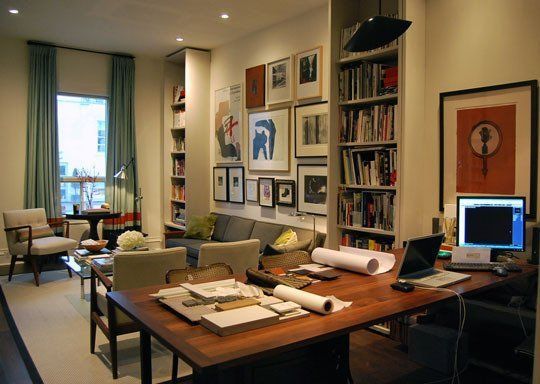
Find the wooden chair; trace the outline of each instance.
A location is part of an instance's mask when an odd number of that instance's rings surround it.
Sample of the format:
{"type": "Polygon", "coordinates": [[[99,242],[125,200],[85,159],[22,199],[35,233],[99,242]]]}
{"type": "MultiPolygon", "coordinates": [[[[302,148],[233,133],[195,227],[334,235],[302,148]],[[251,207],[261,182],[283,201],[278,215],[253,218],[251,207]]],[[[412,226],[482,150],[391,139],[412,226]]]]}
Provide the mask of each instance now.
{"type": "Polygon", "coordinates": [[[117,339],[119,335],[136,332],[140,330],[137,324],[135,323],[120,310],[114,307],[111,301],[106,297],[106,293],[115,290],[123,290],[155,285],[163,284],[163,276],[170,270],[176,268],[184,268],[186,264],[186,248],[179,247],[175,248],[145,251],[127,252],[122,252],[115,255],[113,261],[113,280],[104,275],[95,265],[91,265],[90,340],[90,351],[93,355],[95,350],[96,328],[99,327],[109,341],[111,357],[112,375],[115,380],[118,376],[117,339]],[[102,286],[97,286],[97,281],[102,282],[102,286]],[[107,323],[102,317],[107,317],[107,323]]]}
{"type": "Polygon", "coordinates": [[[282,254],[267,256],[262,256],[260,260],[263,269],[269,269],[281,267],[282,268],[290,268],[295,267],[302,264],[308,264],[312,263],[312,259],[308,253],[304,251],[295,251],[291,252],[282,254]]]}
{"type": "MultiPolygon", "coordinates": [[[[4,223],[8,247],[11,257],[8,280],[11,281],[15,266],[16,261],[27,261],[31,264],[34,276],[36,287],[40,284],[39,276],[41,272],[41,265],[44,257],[53,256],[67,255],[67,251],[77,247],[77,241],[69,238],[69,221],[64,221],[52,223],[47,223],[46,213],[43,208],[16,210],[3,212],[4,223]],[[58,227],[63,227],[65,224],[64,236],[55,236],[51,228],[58,227]]],[[[66,266],[69,276],[72,276],[70,269],[66,266]]]]}
{"type": "MultiPolygon", "coordinates": [[[[233,271],[231,267],[224,263],[216,263],[207,266],[195,268],[189,267],[182,269],[174,269],[167,272],[166,279],[167,284],[177,284],[199,279],[221,278],[225,278],[233,275],[233,271]]],[[[172,373],[172,383],[177,384],[178,366],[178,356],[174,354],[173,356],[172,373]]]]}

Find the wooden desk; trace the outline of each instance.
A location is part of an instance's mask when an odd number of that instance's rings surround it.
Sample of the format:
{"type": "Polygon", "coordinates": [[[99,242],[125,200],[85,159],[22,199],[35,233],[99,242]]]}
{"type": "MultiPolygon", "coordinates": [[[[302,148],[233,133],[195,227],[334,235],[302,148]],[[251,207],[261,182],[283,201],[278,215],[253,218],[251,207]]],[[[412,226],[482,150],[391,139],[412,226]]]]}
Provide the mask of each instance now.
{"type": "MultiPolygon", "coordinates": [[[[455,297],[453,293],[428,291],[417,289],[410,293],[403,293],[392,289],[390,285],[396,278],[398,263],[391,272],[382,275],[368,276],[343,271],[343,275],[335,281],[316,283],[304,289],[321,296],[334,295],[343,301],[353,301],[352,306],[336,313],[324,316],[313,312],[309,317],[221,338],[200,325],[192,325],[164,307],[149,295],[167,286],[159,286],[109,293],[108,298],[141,326],[141,378],[143,383],[151,383],[150,336],[154,337],[172,351],[176,353],[193,368],[195,382],[218,382],[217,375],[232,367],[244,366],[312,346],[345,337],[347,346],[349,333],[386,321],[401,315],[415,313],[435,304],[455,297]]],[[[512,273],[507,277],[498,277],[489,272],[466,272],[472,275],[472,279],[448,287],[459,293],[468,294],[492,288],[518,278],[535,274],[537,267],[524,265],[522,273],[512,273]]],[[[403,249],[394,251],[399,262],[403,254],[403,249]]],[[[236,276],[240,280],[246,277],[236,276]]]]}

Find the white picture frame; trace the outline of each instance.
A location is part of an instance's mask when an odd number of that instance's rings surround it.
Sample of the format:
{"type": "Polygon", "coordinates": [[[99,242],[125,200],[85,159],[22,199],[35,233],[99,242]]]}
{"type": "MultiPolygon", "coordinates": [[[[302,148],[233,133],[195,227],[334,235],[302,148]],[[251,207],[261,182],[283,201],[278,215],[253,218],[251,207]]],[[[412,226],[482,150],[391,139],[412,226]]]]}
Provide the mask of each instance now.
{"type": "Polygon", "coordinates": [[[317,215],[326,216],[327,214],[328,188],[327,164],[298,164],[297,169],[297,203],[298,211],[317,215]]]}
{"type": "Polygon", "coordinates": [[[295,158],[321,157],[326,157],[328,153],[329,125],[328,112],[328,104],[326,101],[317,103],[295,106],[295,158]]]}
{"type": "Polygon", "coordinates": [[[228,202],[235,203],[244,204],[245,201],[244,196],[244,166],[238,166],[236,167],[228,167],[228,202]]]}
{"type": "Polygon", "coordinates": [[[322,53],[323,47],[319,46],[312,49],[295,54],[295,69],[296,99],[301,100],[305,99],[318,98],[322,97],[322,89],[323,67],[322,61],[323,57],[322,53]]]}
{"type": "Polygon", "coordinates": [[[236,85],[225,87],[215,91],[214,110],[214,148],[216,164],[233,163],[238,163],[243,161],[243,129],[242,120],[243,112],[242,107],[243,103],[242,92],[242,84],[236,84],[236,85]]]}
{"type": "Polygon", "coordinates": [[[293,62],[294,64],[293,55],[267,63],[266,68],[266,105],[271,105],[280,103],[291,102],[293,99],[293,83],[294,73],[293,62]]]}
{"type": "Polygon", "coordinates": [[[259,201],[259,197],[258,192],[259,192],[258,185],[258,180],[256,179],[247,179],[245,180],[246,188],[246,201],[251,202],[257,202],[259,201]]]}

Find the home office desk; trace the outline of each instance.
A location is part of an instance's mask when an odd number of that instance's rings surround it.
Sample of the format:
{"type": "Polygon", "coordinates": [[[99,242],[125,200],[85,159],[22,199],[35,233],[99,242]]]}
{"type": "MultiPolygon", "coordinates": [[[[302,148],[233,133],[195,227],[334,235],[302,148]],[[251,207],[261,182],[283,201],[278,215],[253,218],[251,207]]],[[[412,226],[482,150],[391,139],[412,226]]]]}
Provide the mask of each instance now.
{"type": "MultiPolygon", "coordinates": [[[[391,271],[383,275],[369,276],[343,271],[343,275],[335,281],[322,282],[308,286],[305,290],[322,296],[333,295],[344,301],[353,301],[351,306],[339,312],[325,316],[313,313],[308,317],[225,337],[221,337],[199,325],[191,325],[148,295],[168,286],[158,286],[108,293],[110,300],[141,326],[141,383],[151,383],[150,337],[154,337],[193,368],[194,383],[242,382],[255,382],[254,378],[278,372],[280,368],[294,372],[294,360],[311,359],[328,350],[336,359],[329,365],[336,368],[330,373],[333,383],[347,382],[348,364],[348,335],[352,332],[407,314],[416,313],[435,304],[454,299],[455,295],[449,292],[437,292],[417,289],[409,294],[393,290],[389,285],[396,280],[397,266],[391,271]],[[275,370],[268,367],[280,366],[275,370]],[[309,350],[315,351],[311,356],[309,350]]],[[[501,285],[516,279],[537,273],[537,267],[524,265],[521,273],[512,273],[507,277],[498,277],[489,272],[466,272],[472,275],[472,279],[448,287],[457,292],[463,294],[475,293],[501,285]]],[[[403,254],[402,249],[394,251],[398,264],[403,254]]],[[[321,372],[313,373],[324,382],[321,372]]],[[[313,369],[320,368],[320,364],[314,364],[313,369]]],[[[246,276],[235,276],[239,280],[246,276]]],[[[438,268],[443,267],[438,260],[438,268]]]]}

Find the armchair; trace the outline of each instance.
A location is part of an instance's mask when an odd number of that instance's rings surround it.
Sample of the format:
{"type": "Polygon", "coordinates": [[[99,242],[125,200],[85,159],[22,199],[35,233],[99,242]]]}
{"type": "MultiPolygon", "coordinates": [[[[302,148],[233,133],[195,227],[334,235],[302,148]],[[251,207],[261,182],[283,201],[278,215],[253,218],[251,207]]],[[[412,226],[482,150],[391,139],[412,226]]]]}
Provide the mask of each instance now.
{"type": "MultiPolygon", "coordinates": [[[[3,213],[4,223],[8,247],[11,257],[8,280],[11,281],[16,262],[24,260],[30,262],[33,272],[36,286],[39,286],[39,276],[41,271],[38,267],[38,260],[45,256],[60,255],[66,255],[68,250],[77,248],[77,241],[68,238],[69,234],[69,222],[65,221],[48,224],[44,208],[37,208],[35,209],[28,209],[7,211],[3,213]],[[67,225],[64,231],[64,237],[55,236],[50,228],[67,225]]],[[[66,267],[70,276],[71,278],[71,271],[66,267]]]]}

